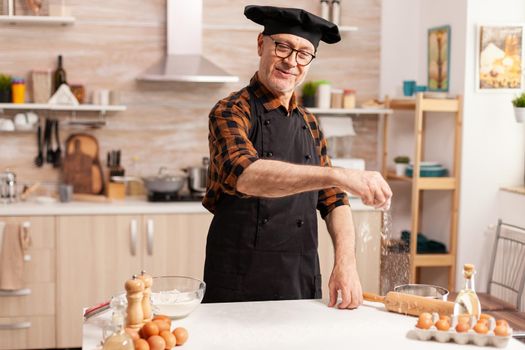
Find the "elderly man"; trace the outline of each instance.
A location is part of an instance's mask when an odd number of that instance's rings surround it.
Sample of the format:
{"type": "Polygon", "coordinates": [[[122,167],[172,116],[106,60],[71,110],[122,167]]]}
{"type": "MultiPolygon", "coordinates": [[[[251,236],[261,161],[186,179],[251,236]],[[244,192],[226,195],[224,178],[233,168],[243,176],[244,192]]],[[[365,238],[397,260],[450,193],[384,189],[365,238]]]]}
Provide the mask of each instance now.
{"type": "Polygon", "coordinates": [[[337,26],[301,9],[283,8],[267,6],[247,6],[244,13],[246,17],[265,27],[257,39],[257,50],[260,58],[259,67],[248,86],[219,101],[210,112],[209,127],[210,166],[207,190],[203,205],[215,215],[208,233],[204,279],[207,285],[204,302],[221,302],[321,298],[321,280],[317,247],[317,208],[325,221],[335,247],[335,263],[329,282],[330,306],[336,305],[338,290],[342,298],[338,308],[354,308],[362,303],[362,292],[356,265],[353,221],[346,192],[360,196],[365,204],[381,208],[387,206],[392,194],[390,188],[379,173],[331,168],[326,149],[326,143],[315,117],[297,103],[294,89],[302,83],[316,54],[320,40],[330,44],[338,42],[340,38],[337,26]]]}

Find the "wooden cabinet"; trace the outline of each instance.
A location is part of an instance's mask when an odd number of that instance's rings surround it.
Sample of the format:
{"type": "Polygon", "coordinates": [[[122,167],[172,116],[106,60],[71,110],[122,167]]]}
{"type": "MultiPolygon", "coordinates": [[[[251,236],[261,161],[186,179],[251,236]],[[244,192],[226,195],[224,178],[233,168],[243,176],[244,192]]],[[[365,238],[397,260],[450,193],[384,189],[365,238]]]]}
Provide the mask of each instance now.
{"type": "Polygon", "coordinates": [[[82,317],[82,308],[105,301],[111,296],[124,291],[125,280],[144,269],[153,276],[168,275],[182,275],[202,278],[204,262],[205,245],[208,228],[212,217],[210,213],[196,214],[92,216],[67,216],[59,217],[57,226],[58,236],[58,297],[60,301],[57,314],[57,347],[79,347],[81,343],[82,317]]]}
{"type": "Polygon", "coordinates": [[[51,348],[55,347],[55,285],[56,279],[55,234],[55,217],[29,217],[21,216],[19,217],[0,217],[0,220],[10,225],[15,225],[20,229],[28,230],[32,243],[27,252],[23,275],[25,285],[23,289],[12,291],[0,291],[0,349],[22,349],[51,348]]]}
{"type": "MultiPolygon", "coordinates": [[[[355,231],[356,253],[357,267],[363,291],[379,293],[380,283],[380,246],[382,222],[382,211],[371,210],[369,211],[352,211],[355,231]]],[[[323,299],[329,300],[328,284],[333,267],[334,261],[334,254],[332,242],[324,221],[319,216],[318,221],[319,243],[319,255],[322,277],[323,299]]]]}
{"type": "Polygon", "coordinates": [[[203,277],[206,240],[209,227],[213,216],[207,213],[194,213],[196,214],[172,215],[152,215],[144,216],[143,223],[146,243],[142,246],[143,258],[143,266],[146,271],[155,276],[169,275],[182,275],[202,279],[203,277]]]}
{"type": "Polygon", "coordinates": [[[84,307],[91,306],[106,300],[111,296],[123,290],[124,281],[132,275],[138,273],[141,267],[141,259],[140,246],[141,236],[139,231],[141,216],[101,216],[62,216],[57,218],[58,251],[57,278],[58,282],[57,295],[58,299],[57,322],[57,347],[79,347],[81,343],[81,336],[83,318],[82,311],[84,307]]]}

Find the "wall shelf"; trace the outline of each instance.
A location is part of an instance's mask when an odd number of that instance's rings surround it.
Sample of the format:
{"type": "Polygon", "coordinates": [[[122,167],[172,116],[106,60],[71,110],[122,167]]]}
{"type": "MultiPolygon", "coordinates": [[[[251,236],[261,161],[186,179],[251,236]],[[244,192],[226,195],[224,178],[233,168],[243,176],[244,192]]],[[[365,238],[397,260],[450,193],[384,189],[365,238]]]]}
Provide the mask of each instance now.
{"type": "Polygon", "coordinates": [[[77,106],[61,105],[42,104],[32,103],[16,104],[10,103],[0,103],[0,109],[7,110],[31,110],[54,111],[62,111],[85,112],[117,112],[124,111],[128,108],[124,105],[103,105],[85,104],[81,104],[77,106]]]}
{"type": "Polygon", "coordinates": [[[0,24],[8,24],[12,25],[23,24],[31,24],[54,25],[72,25],[75,21],[75,17],[69,16],[21,16],[13,15],[15,16],[0,15],[0,24]]]}
{"type": "Polygon", "coordinates": [[[365,115],[392,114],[394,110],[383,108],[366,108],[344,109],[339,109],[331,108],[327,109],[317,108],[311,108],[307,107],[308,111],[317,115],[339,115],[343,116],[348,115],[365,115]]]}
{"type": "MultiPolygon", "coordinates": [[[[203,29],[208,30],[220,30],[243,31],[262,31],[262,26],[252,25],[241,25],[219,24],[203,24],[203,29]]],[[[357,31],[359,27],[351,26],[339,26],[339,31],[343,33],[344,32],[350,32],[357,31]]]]}

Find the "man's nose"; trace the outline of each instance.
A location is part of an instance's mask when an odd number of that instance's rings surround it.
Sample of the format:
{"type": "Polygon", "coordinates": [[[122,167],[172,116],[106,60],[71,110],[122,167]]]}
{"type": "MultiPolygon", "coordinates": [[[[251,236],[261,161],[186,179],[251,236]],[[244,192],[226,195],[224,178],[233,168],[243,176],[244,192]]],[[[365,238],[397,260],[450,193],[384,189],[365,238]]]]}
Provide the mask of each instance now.
{"type": "Polygon", "coordinates": [[[292,52],[287,58],[283,59],[283,63],[284,62],[291,67],[295,67],[297,64],[296,57],[297,59],[297,54],[296,52],[292,52]]]}

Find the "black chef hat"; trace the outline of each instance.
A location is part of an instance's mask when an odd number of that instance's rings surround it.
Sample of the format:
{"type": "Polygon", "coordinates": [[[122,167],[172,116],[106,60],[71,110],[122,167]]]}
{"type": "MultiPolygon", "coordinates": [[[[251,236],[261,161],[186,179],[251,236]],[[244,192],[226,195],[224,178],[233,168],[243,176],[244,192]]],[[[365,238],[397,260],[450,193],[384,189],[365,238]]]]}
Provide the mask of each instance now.
{"type": "Polygon", "coordinates": [[[249,5],[245,7],[244,13],[247,18],[259,24],[264,26],[263,34],[268,35],[279,34],[283,33],[296,35],[306,39],[312,43],[316,49],[320,40],[330,44],[339,42],[341,38],[339,33],[338,26],[318,16],[312,14],[304,10],[295,8],[287,8],[268,6],[249,5]]]}

